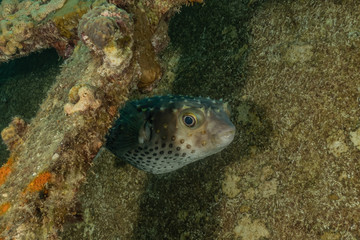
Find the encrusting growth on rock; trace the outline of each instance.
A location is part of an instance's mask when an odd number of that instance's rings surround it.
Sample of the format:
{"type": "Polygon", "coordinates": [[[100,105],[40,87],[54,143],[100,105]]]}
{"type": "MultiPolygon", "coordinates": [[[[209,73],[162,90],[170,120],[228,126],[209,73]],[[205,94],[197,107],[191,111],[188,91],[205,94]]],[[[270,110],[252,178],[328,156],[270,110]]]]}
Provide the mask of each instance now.
{"type": "Polygon", "coordinates": [[[97,55],[101,57],[103,62],[102,67],[98,68],[98,73],[105,76],[110,76],[119,72],[120,72],[129,66],[133,53],[133,21],[131,16],[124,10],[117,8],[115,5],[106,4],[96,7],[91,10],[82,17],[79,23],[78,32],[79,37],[86,45],[90,49],[97,55]]]}
{"type": "MultiPolygon", "coordinates": [[[[101,106],[101,100],[95,98],[95,95],[93,89],[89,86],[83,86],[77,90],[77,93],[79,97],[79,99],[75,104],[71,103],[67,103],[64,107],[64,109],[65,113],[69,115],[75,112],[81,111],[79,112],[81,112],[85,111],[89,109],[93,109],[94,110],[101,106]]],[[[77,88],[76,86],[72,88],[77,88]]]]}
{"type": "Polygon", "coordinates": [[[12,121],[8,127],[4,128],[1,132],[1,137],[3,141],[6,145],[10,151],[12,151],[24,141],[23,138],[26,132],[27,126],[26,122],[22,119],[18,117],[15,117],[12,121]]]}

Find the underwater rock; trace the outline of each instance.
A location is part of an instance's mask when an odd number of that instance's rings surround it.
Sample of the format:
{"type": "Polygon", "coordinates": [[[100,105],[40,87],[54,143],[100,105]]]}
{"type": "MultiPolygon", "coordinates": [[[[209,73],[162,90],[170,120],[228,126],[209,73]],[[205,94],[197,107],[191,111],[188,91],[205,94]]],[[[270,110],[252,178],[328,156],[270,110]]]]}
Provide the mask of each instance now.
{"type": "Polygon", "coordinates": [[[96,55],[101,56],[104,63],[98,72],[107,76],[121,73],[126,68],[129,66],[133,53],[133,21],[131,16],[124,10],[118,8],[114,5],[110,4],[106,4],[94,8],[83,16],[79,23],[78,32],[79,37],[96,55]]]}

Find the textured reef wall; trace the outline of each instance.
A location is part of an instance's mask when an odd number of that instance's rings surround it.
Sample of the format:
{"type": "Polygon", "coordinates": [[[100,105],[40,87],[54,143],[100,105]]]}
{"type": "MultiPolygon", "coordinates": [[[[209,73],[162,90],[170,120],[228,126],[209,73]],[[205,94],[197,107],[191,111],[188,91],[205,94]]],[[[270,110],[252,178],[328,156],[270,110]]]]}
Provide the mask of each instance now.
{"type": "Polygon", "coordinates": [[[0,168],[0,239],[56,239],[64,222],[76,215],[74,198],[80,185],[85,179],[86,173],[93,159],[102,145],[104,136],[117,114],[117,110],[127,99],[130,90],[137,87],[141,90],[151,89],[151,84],[160,77],[160,68],[155,58],[158,48],[151,42],[153,37],[161,45],[166,44],[166,38],[162,35],[167,35],[164,26],[173,9],[186,1],[124,1],[109,3],[105,1],[55,1],[5,1],[1,3],[2,24],[0,57],[3,61],[22,56],[34,51],[52,46],[64,57],[69,57],[61,67],[61,71],[34,118],[28,123],[16,116],[8,127],[1,131],[1,136],[10,152],[9,160],[0,168]],[[133,38],[140,35],[144,27],[149,31],[141,40],[133,38]],[[150,59],[147,65],[142,65],[143,58],[150,59]],[[19,26],[23,27],[18,33],[19,26]]]}

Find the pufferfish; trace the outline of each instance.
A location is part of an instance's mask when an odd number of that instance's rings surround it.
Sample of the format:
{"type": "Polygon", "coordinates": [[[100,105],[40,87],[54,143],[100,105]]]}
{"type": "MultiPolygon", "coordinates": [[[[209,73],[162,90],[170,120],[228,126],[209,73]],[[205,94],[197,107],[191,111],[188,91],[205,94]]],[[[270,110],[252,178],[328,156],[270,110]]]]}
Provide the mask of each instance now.
{"type": "Polygon", "coordinates": [[[157,96],[129,102],[120,111],[120,116],[108,133],[106,146],[113,154],[129,163],[139,169],[155,174],[161,174],[171,172],[195,161],[199,160],[216,153],[222,150],[232,142],[235,134],[235,127],[230,120],[230,110],[227,103],[207,98],[170,95],[165,96],[157,96]]]}

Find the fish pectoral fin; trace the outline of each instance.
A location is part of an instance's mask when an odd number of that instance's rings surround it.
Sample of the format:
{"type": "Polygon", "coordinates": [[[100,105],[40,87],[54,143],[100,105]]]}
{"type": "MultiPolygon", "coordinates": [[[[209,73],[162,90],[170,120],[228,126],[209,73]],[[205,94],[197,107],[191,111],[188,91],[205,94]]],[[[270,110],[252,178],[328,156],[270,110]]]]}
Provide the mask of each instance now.
{"type": "Polygon", "coordinates": [[[138,144],[139,138],[139,132],[143,127],[145,123],[145,117],[143,112],[138,112],[135,106],[131,103],[127,103],[124,108],[120,110],[120,118],[117,119],[107,135],[107,140],[106,147],[116,155],[119,156],[123,153],[133,148],[138,144]]]}
{"type": "Polygon", "coordinates": [[[152,126],[150,122],[146,121],[143,126],[139,131],[139,135],[138,140],[140,144],[142,144],[146,142],[149,142],[151,138],[151,134],[152,130],[151,132],[152,126]]]}

